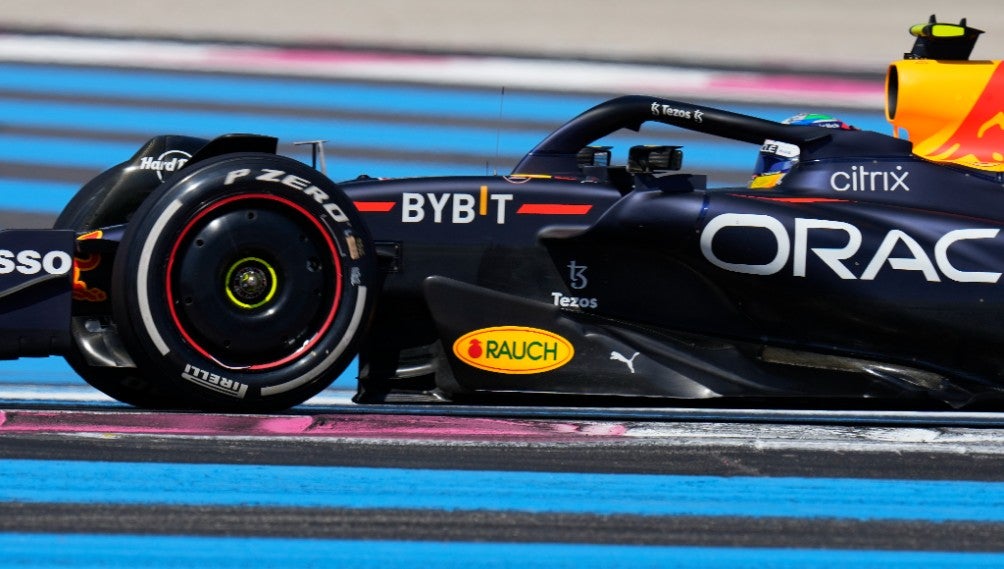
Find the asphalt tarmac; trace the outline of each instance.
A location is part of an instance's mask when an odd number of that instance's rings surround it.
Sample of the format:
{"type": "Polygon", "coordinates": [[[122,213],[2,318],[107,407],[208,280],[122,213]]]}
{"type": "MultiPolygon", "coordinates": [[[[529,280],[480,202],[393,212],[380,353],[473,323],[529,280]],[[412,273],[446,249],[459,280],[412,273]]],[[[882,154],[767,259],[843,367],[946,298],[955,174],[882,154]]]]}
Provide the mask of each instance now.
{"type": "MultiPolygon", "coordinates": [[[[874,513],[835,516],[643,515],[546,511],[547,496],[540,496],[542,511],[530,512],[511,509],[452,511],[419,507],[286,507],[274,505],[177,504],[153,498],[150,503],[89,503],[57,501],[0,502],[0,532],[281,537],[413,541],[626,544],[650,546],[676,545],[745,548],[811,548],[858,550],[988,552],[1004,549],[1004,531],[998,521],[884,519],[880,511],[888,497],[876,496],[874,513]]],[[[421,436],[395,440],[384,437],[339,436],[294,441],[281,437],[204,436],[128,434],[5,433],[0,440],[0,456],[9,459],[105,462],[130,464],[197,465],[257,465],[446,471],[456,476],[457,488],[414,488],[432,495],[463,491],[463,472],[563,473],[689,476],[735,478],[822,480],[846,478],[865,480],[930,481],[1001,482],[1001,455],[940,449],[930,451],[874,450],[842,451],[775,448],[707,442],[695,447],[670,438],[578,442],[565,440],[471,441],[421,436]]],[[[918,504],[937,501],[935,496],[913,496],[918,504]]],[[[16,484],[19,474],[9,471],[6,485],[16,484]]],[[[993,492],[984,496],[990,503],[1000,498],[993,492]]],[[[777,502],[789,501],[791,496],[777,495],[777,502]]],[[[163,482],[183,485],[181,478],[163,482]]]]}

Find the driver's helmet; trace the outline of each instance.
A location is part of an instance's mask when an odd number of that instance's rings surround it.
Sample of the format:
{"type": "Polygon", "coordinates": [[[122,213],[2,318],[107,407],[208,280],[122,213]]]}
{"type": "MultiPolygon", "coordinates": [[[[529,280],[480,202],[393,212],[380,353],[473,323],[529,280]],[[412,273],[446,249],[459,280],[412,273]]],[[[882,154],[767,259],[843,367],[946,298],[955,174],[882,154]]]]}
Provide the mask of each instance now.
{"type": "MultiPolygon", "coordinates": [[[[752,177],[749,183],[749,188],[771,188],[777,185],[785,174],[798,162],[800,150],[797,145],[769,139],[764,141],[759,153],[752,177]]],[[[828,115],[815,113],[801,113],[783,120],[782,124],[799,125],[804,125],[846,130],[856,130],[855,128],[834,117],[828,115]]]]}

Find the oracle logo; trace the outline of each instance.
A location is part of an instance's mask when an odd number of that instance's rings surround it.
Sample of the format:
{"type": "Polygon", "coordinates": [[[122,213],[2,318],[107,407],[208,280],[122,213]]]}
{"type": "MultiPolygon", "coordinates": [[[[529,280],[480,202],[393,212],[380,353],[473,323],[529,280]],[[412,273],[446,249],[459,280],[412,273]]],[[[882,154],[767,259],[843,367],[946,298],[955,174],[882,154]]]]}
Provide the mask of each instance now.
{"type": "Polygon", "coordinates": [[[792,276],[805,278],[807,261],[811,254],[819,259],[839,278],[850,280],[873,280],[879,277],[883,269],[918,272],[929,282],[942,282],[942,277],[955,282],[996,284],[1001,276],[1001,272],[960,270],[952,263],[951,247],[959,242],[995,239],[999,232],[999,228],[961,228],[950,231],[941,236],[929,251],[907,232],[899,229],[889,229],[872,256],[857,263],[847,262],[858,253],[863,241],[862,231],[851,223],[832,220],[795,218],[792,236],[779,220],[767,215],[753,214],[725,213],[712,218],[701,233],[700,246],[704,257],[715,266],[733,272],[758,275],[772,275],[778,273],[791,261],[792,276]],[[769,262],[745,263],[722,260],[714,251],[714,243],[722,231],[731,228],[742,228],[766,231],[774,240],[773,257],[769,262]],[[834,231],[846,234],[846,243],[838,247],[809,247],[809,234],[822,231],[834,231]],[[909,252],[909,256],[893,257],[893,251],[901,243],[909,252]],[[864,269],[857,274],[849,267],[863,265],[864,269]]]}

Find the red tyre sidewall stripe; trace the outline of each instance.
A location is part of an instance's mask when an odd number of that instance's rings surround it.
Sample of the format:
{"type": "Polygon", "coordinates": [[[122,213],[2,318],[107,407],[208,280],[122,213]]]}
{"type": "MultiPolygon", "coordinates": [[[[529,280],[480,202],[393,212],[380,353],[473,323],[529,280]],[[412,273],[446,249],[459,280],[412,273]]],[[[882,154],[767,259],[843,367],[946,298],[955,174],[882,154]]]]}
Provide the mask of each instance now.
{"type": "Polygon", "coordinates": [[[318,219],[302,206],[279,196],[257,193],[232,196],[220,200],[201,211],[185,225],[171,248],[165,278],[166,301],[173,324],[188,344],[203,357],[227,369],[241,369],[259,371],[271,369],[287,364],[315,346],[331,326],[338,311],[342,296],[341,260],[334,239],[318,219]],[[179,247],[192,228],[207,215],[221,207],[242,200],[263,200],[277,202],[292,208],[309,220],[324,238],[327,243],[335,269],[335,294],[332,306],[318,332],[304,345],[280,360],[238,368],[223,364],[195,341],[188,333],[182,324],[175,308],[171,279],[174,264],[179,247]]]}

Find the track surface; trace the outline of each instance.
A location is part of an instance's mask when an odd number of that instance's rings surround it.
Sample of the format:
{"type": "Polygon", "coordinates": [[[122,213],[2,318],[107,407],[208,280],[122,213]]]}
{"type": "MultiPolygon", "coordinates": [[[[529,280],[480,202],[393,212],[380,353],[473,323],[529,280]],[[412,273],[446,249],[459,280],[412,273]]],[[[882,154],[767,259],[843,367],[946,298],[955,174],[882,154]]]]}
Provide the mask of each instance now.
{"type": "Polygon", "coordinates": [[[156,414],[114,409],[95,411],[13,409],[3,412],[0,443],[4,476],[0,482],[0,546],[28,565],[134,563],[138,547],[149,555],[141,560],[157,567],[180,563],[175,547],[185,546],[184,562],[259,561],[288,550],[291,562],[321,563],[324,557],[358,556],[376,566],[406,566],[419,560],[445,566],[552,565],[556,561],[594,566],[683,565],[721,567],[769,562],[782,566],[996,566],[1004,543],[1004,488],[1000,466],[1004,449],[1000,429],[603,421],[489,418],[348,412],[311,414],[300,412],[273,416],[156,414]],[[56,534],[67,549],[45,550],[39,540],[56,534]]]}
{"type": "MultiPolygon", "coordinates": [[[[1,376],[7,401],[0,422],[0,550],[9,566],[331,566],[341,562],[355,566],[694,566],[998,566],[1004,564],[1004,475],[1000,425],[830,425],[824,420],[783,424],[647,418],[479,417],[453,415],[364,413],[335,406],[305,406],[285,415],[263,417],[140,413],[96,398],[57,362],[16,363],[1,376]]],[[[508,90],[501,113],[499,91],[475,85],[447,87],[362,79],[345,65],[359,54],[321,53],[329,79],[196,73],[10,62],[0,67],[0,189],[7,218],[22,226],[50,222],[81,181],[128,156],[149,136],[166,131],[208,136],[233,130],[279,134],[291,154],[293,141],[328,138],[332,176],[485,172],[486,162],[504,170],[518,154],[565,118],[604,98],[599,94],[508,90]]],[[[756,150],[684,136],[690,168],[709,169],[724,183],[743,180],[756,150]]],[[[855,98],[826,109],[857,125],[884,131],[881,113],[855,98]]],[[[751,95],[727,107],[778,119],[803,108],[763,105],[755,89],[736,89],[751,95]]],[[[647,142],[681,141],[681,134],[661,132],[647,142]]],[[[226,58],[218,53],[198,56],[221,66],[226,58]]],[[[261,56],[262,69],[276,64],[274,53],[261,56]]],[[[302,58],[288,64],[305,75],[302,58]]]]}

